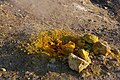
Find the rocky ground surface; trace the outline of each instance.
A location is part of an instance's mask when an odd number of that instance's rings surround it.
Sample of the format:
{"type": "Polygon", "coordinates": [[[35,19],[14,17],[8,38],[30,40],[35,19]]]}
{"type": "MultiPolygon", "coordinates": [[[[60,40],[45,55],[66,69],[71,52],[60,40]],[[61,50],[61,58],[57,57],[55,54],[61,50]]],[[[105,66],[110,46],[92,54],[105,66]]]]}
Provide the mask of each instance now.
{"type": "MultiPolygon", "coordinates": [[[[56,28],[60,28],[67,29],[76,33],[76,34],[80,34],[91,33],[97,35],[100,39],[108,42],[111,47],[116,47],[114,48],[120,49],[120,25],[119,21],[120,19],[119,0],[101,0],[104,2],[102,3],[101,4],[100,0],[40,0],[42,1],[36,0],[0,0],[0,80],[53,80],[79,80],[83,79],[96,80],[119,80],[120,78],[120,67],[116,60],[113,59],[108,57],[107,61],[108,65],[107,64],[108,68],[110,65],[110,71],[104,64],[101,68],[106,70],[104,71],[108,71],[111,73],[109,74],[105,74],[98,77],[99,76],[89,76],[80,74],[76,71],[72,71],[64,61],[60,60],[61,61],[57,61],[53,64],[49,62],[45,59],[39,58],[37,54],[29,55],[26,54],[18,49],[19,44],[18,46],[19,41],[25,41],[27,42],[31,34],[33,34],[38,35],[40,31],[47,30],[56,28]],[[118,3],[118,5],[115,4],[118,3]],[[119,2],[114,2],[117,1],[119,2]]],[[[93,69],[97,70],[93,65],[93,69]]],[[[100,65],[100,62],[95,62],[100,65]]],[[[93,73],[97,74],[97,71],[93,73]]],[[[101,57],[98,58],[101,60],[101,57]]]]}
{"type": "Polygon", "coordinates": [[[115,19],[120,22],[120,5],[119,7],[120,3],[120,0],[91,0],[92,3],[93,1],[93,3],[98,5],[98,6],[107,10],[108,10],[109,14],[111,18],[115,19]]]}

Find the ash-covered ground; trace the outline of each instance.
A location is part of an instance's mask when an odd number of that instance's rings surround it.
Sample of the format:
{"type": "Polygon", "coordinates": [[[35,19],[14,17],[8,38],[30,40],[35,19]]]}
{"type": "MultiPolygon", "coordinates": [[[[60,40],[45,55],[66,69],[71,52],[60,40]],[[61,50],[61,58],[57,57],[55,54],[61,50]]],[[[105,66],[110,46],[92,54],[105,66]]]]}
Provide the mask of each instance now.
{"type": "Polygon", "coordinates": [[[109,64],[113,64],[114,65],[109,65],[111,70],[107,69],[109,68],[105,66],[102,67],[106,70],[104,71],[109,71],[111,72],[110,76],[105,74],[100,76],[101,77],[95,76],[87,76],[87,77],[80,74],[78,72],[72,71],[64,61],[59,61],[54,64],[53,64],[48,67],[49,63],[48,60],[44,59],[40,59],[37,54],[32,55],[28,55],[22,51],[21,52],[18,48],[19,44],[18,46],[19,41],[25,41],[27,42],[31,34],[33,34],[37,36],[40,32],[44,30],[55,29],[67,29],[77,34],[81,34],[90,33],[97,35],[100,39],[108,42],[111,47],[116,47],[114,48],[120,49],[120,6],[119,7],[120,1],[118,0],[102,0],[102,2],[99,0],[0,0],[0,69],[0,79],[3,80],[23,80],[21,79],[30,80],[76,80],[85,79],[94,80],[119,80],[120,78],[120,66],[116,61],[116,60],[110,58],[108,62],[109,64]]]}

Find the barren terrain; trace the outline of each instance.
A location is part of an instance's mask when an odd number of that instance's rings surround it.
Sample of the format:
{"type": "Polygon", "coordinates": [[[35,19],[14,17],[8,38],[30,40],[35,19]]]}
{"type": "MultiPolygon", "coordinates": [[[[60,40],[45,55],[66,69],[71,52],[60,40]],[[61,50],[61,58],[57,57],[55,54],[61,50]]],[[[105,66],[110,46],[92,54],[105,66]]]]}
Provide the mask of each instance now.
{"type": "Polygon", "coordinates": [[[91,33],[97,35],[100,39],[108,42],[111,47],[116,47],[114,48],[120,49],[120,26],[119,19],[120,21],[119,13],[120,11],[118,7],[117,11],[112,11],[117,13],[114,17],[110,15],[109,14],[109,10],[104,9],[104,4],[102,8],[97,5],[102,5],[98,3],[97,4],[93,2],[95,0],[41,0],[0,0],[0,69],[0,80],[79,80],[83,79],[96,80],[119,80],[120,78],[120,65],[113,59],[111,59],[110,64],[114,63],[117,65],[113,66],[111,64],[111,71],[110,69],[111,74],[109,75],[103,75],[99,77],[95,76],[95,77],[88,76],[90,77],[85,77],[80,74],[76,72],[71,70],[66,64],[61,61],[56,62],[56,63],[51,65],[48,67],[49,63],[46,59],[38,58],[37,54],[32,55],[28,55],[21,51],[17,48],[19,40],[20,41],[25,41],[27,42],[31,34],[33,34],[37,36],[40,32],[44,30],[55,29],[66,29],[76,33],[76,34],[80,34],[91,33]],[[2,68],[6,69],[7,70],[3,70],[2,68]]]}

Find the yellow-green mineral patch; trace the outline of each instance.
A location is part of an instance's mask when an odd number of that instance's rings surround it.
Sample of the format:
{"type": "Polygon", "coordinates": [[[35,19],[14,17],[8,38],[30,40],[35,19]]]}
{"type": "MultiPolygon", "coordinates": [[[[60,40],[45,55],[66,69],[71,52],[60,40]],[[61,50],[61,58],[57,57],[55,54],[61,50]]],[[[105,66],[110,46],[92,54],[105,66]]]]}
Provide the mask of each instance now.
{"type": "MultiPolygon", "coordinates": [[[[120,52],[117,50],[112,50],[111,52],[111,49],[107,43],[108,42],[105,42],[99,41],[98,36],[91,34],[86,34],[82,36],[80,35],[76,35],[75,33],[68,31],[64,30],[54,29],[55,30],[51,30],[40,32],[40,33],[37,38],[30,43],[27,43],[27,45],[23,44],[25,45],[22,44],[22,50],[23,50],[29,54],[40,54],[42,58],[43,57],[53,57],[58,59],[63,58],[68,58],[68,63],[70,68],[79,72],[80,72],[88,67],[94,61],[92,61],[90,56],[95,57],[93,56],[101,55],[106,56],[110,54],[120,62],[120,52]],[[98,55],[93,55],[96,54],[98,55]]],[[[97,72],[92,71],[95,73],[97,72]]]]}
{"type": "Polygon", "coordinates": [[[98,37],[94,35],[89,33],[90,34],[85,34],[83,38],[86,42],[90,43],[94,43],[98,42],[98,37]]]}

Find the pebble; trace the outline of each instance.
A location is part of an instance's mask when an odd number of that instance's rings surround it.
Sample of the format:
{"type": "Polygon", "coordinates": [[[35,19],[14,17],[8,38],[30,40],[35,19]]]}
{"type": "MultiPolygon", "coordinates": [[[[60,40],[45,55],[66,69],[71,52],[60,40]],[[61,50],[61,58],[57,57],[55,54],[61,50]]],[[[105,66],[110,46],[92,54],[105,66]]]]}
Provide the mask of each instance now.
{"type": "Polygon", "coordinates": [[[0,6],[3,7],[2,3],[0,6]]]}
{"type": "Polygon", "coordinates": [[[2,73],[0,73],[0,78],[2,75],[2,73]]]}
{"type": "Polygon", "coordinates": [[[12,5],[10,5],[10,7],[15,7],[12,5]]]}
{"type": "Polygon", "coordinates": [[[50,63],[54,64],[56,61],[56,59],[54,58],[50,60],[50,63]]]}
{"type": "Polygon", "coordinates": [[[6,71],[6,69],[4,68],[0,68],[0,71],[6,71]]]}
{"type": "Polygon", "coordinates": [[[107,10],[108,8],[109,7],[105,7],[103,8],[107,10]]]}

